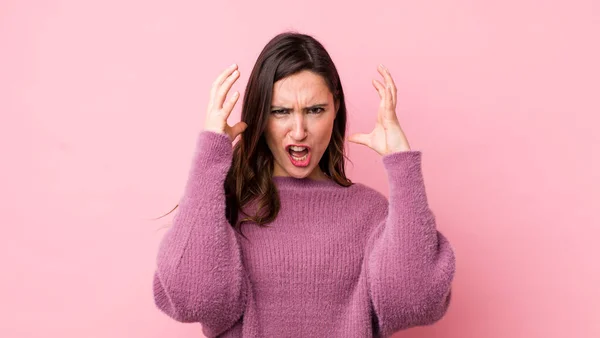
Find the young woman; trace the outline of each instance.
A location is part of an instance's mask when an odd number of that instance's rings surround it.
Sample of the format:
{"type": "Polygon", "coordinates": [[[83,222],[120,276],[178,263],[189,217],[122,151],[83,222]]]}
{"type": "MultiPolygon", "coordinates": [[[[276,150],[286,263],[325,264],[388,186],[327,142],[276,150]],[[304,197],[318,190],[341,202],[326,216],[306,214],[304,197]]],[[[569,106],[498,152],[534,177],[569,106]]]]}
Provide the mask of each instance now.
{"type": "Polygon", "coordinates": [[[350,182],[344,171],[344,146],[346,123],[346,105],[339,75],[329,55],[321,44],[311,36],[295,33],[282,33],[271,40],[259,55],[246,87],[240,122],[231,126],[226,122],[240,94],[234,93],[227,98],[232,85],[240,76],[236,65],[229,66],[215,81],[211,90],[204,129],[199,135],[187,184],[172,225],[160,245],[154,282],[155,305],[175,320],[200,323],[206,337],[386,337],[397,331],[419,325],[429,325],[439,320],[448,310],[455,267],[455,257],[449,242],[436,228],[435,218],[428,205],[421,168],[421,151],[412,151],[395,114],[397,94],[391,75],[385,67],[379,66],[382,81],[373,80],[373,84],[381,99],[372,133],[352,135],[348,140],[366,145],[380,154],[389,179],[390,199],[366,185],[350,182]]]}

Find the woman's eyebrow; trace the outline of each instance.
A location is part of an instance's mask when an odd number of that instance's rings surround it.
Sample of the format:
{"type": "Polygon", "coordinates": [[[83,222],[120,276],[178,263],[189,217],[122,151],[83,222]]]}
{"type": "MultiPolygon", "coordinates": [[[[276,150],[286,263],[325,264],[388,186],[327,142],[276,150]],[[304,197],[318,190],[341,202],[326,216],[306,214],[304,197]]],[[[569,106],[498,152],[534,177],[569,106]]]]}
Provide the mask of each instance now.
{"type": "MultiPolygon", "coordinates": [[[[305,110],[316,108],[323,108],[328,106],[328,103],[318,103],[320,104],[316,104],[302,108],[305,110]]],[[[271,109],[285,109],[290,110],[293,108],[286,107],[279,105],[273,105],[272,104],[271,109]]]]}

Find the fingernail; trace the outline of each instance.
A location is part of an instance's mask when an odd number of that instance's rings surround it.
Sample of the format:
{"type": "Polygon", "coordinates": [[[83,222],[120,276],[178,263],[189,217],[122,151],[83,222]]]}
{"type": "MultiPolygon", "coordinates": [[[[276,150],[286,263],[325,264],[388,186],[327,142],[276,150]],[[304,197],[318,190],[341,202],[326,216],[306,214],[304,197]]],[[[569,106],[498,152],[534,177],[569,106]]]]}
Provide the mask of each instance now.
{"type": "Polygon", "coordinates": [[[237,65],[238,64],[234,63],[229,67],[232,68],[233,68],[237,66],[237,65]]]}

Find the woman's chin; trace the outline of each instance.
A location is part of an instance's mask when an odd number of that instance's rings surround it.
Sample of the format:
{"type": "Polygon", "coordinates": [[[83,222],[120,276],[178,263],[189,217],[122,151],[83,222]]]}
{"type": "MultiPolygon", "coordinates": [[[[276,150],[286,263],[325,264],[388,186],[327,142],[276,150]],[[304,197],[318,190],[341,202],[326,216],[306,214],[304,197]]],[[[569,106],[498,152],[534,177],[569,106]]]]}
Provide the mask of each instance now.
{"type": "MultiPolygon", "coordinates": [[[[297,167],[293,165],[290,165],[284,169],[284,171],[281,176],[285,176],[292,177],[298,179],[302,179],[310,177],[314,169],[312,166],[302,167],[297,167]]],[[[276,174],[276,176],[280,176],[278,175],[276,174]]]]}
{"type": "Polygon", "coordinates": [[[309,177],[312,171],[307,168],[292,168],[292,170],[288,171],[288,175],[291,177],[298,178],[296,179],[301,179],[309,177]]]}
{"type": "Polygon", "coordinates": [[[310,178],[318,167],[317,165],[313,165],[311,161],[315,159],[314,158],[304,163],[300,163],[289,157],[287,158],[284,166],[279,166],[279,170],[275,170],[274,176],[285,176],[292,177],[298,179],[310,178]]]}

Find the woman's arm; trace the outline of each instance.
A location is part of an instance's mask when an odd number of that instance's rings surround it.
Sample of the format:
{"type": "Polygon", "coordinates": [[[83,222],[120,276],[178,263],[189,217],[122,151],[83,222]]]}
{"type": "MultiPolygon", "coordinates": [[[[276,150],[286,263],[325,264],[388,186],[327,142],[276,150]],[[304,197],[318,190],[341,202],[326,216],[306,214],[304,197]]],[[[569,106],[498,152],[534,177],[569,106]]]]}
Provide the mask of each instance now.
{"type": "Polygon", "coordinates": [[[429,208],[421,168],[421,151],[404,151],[388,154],[382,158],[387,172],[390,186],[390,196],[387,216],[373,234],[367,249],[367,270],[369,290],[377,325],[382,336],[388,336],[397,331],[414,326],[431,324],[443,317],[449,305],[452,282],[455,270],[455,258],[454,253],[448,241],[436,228],[435,217],[429,208]]]}
{"type": "Polygon", "coordinates": [[[232,160],[231,140],[227,135],[208,131],[204,131],[199,134],[197,146],[185,190],[172,226],[165,235],[160,245],[157,260],[157,267],[154,277],[154,296],[156,305],[164,312],[176,320],[183,322],[199,322],[217,335],[231,327],[242,315],[245,307],[247,282],[241,258],[240,247],[234,230],[227,220],[225,214],[225,201],[224,182],[232,160]]]}

